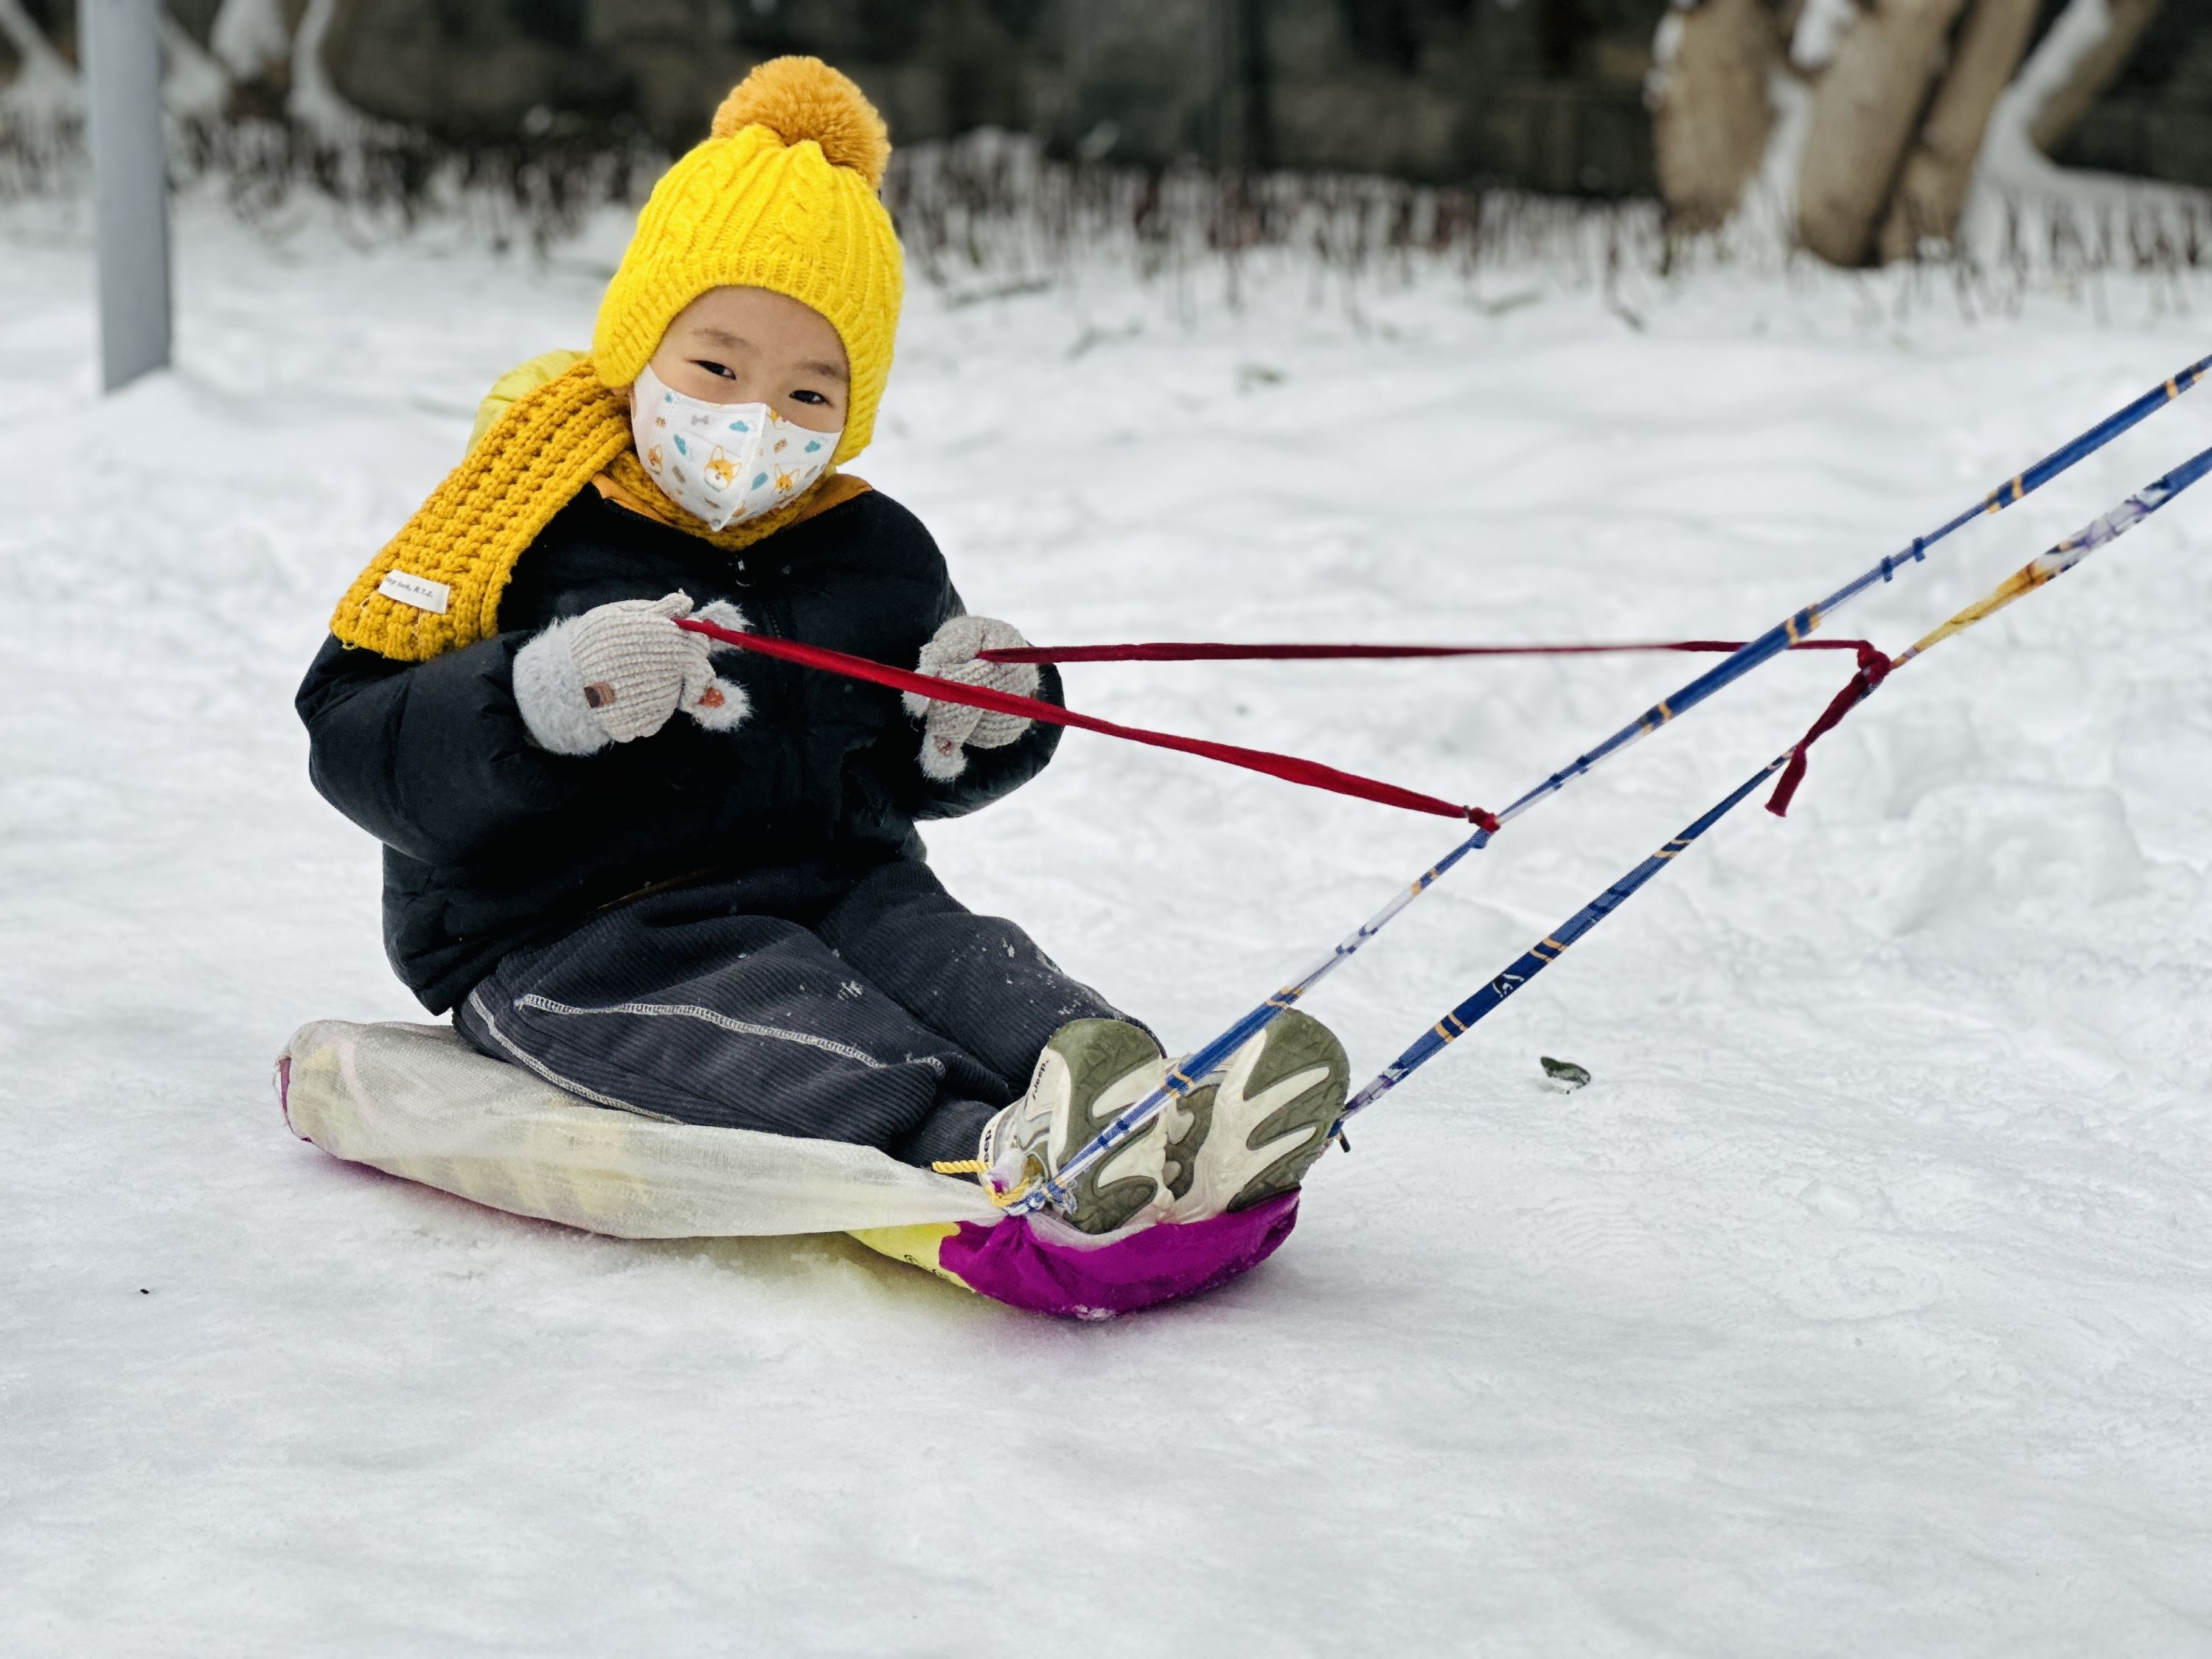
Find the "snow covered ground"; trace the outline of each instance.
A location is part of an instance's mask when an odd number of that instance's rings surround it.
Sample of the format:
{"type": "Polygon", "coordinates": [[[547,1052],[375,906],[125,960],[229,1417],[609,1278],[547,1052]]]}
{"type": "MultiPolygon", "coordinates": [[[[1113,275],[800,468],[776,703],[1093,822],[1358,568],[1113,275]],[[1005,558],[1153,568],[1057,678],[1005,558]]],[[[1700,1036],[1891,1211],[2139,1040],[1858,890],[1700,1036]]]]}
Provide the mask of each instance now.
{"type": "MultiPolygon", "coordinates": [[[[477,392],[520,357],[585,340],[611,246],[605,228],[538,264],[436,226],[410,237],[182,218],[179,370],[98,400],[86,239],[66,216],[0,216],[0,1647],[15,1653],[1188,1653],[2183,1654],[2212,1647],[2212,493],[2188,497],[2075,574],[1904,673],[1824,745],[1789,822],[1749,809],[1382,1108],[1316,1173],[1297,1237],[1261,1272],[1201,1302],[1091,1328],[1014,1315],[836,1239],[632,1245],[522,1221],[337,1162],[283,1133],[267,1065],[302,1019],[420,1018],[380,959],[374,847],[313,796],[289,698],[341,588],[459,453],[477,392]],[[1539,1054],[1589,1066],[1589,1089],[1548,1091],[1539,1054]]],[[[933,525],[972,605],[1051,641],[1164,637],[1539,640],[1743,634],[1811,599],[2208,348],[2208,313],[2123,283],[1986,319],[1881,281],[1717,272],[1626,295],[1633,319],[1542,271],[1368,293],[1356,317],[1289,271],[1238,310],[1101,270],[1057,290],[967,304],[915,294],[878,445],[857,469],[933,525]]],[[[1034,787],[930,839],[951,884],[1185,1043],[1203,1039],[1449,846],[1451,827],[1076,734],[1034,787]]],[[[1826,655],[1784,661],[1525,820],[1416,908],[1316,1001],[1368,1070],[1801,731],[1847,673],[1826,655]]],[[[1073,669],[1072,700],[1107,715],[1297,751],[1494,806],[1688,676],[1680,658],[1598,662],[1073,669]]],[[[1895,649],[2044,546],[2212,440],[2207,391],[1838,621],[1895,649]]]]}

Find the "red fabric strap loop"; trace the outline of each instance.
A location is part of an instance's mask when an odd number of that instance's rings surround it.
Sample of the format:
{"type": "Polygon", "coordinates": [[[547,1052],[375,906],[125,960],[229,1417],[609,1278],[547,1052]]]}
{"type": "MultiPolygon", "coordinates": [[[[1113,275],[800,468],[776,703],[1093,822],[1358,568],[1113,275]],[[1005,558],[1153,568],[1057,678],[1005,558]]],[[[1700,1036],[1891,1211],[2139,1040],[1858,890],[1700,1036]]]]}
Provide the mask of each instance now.
{"type": "Polygon", "coordinates": [[[1863,701],[1884,681],[1895,664],[1887,654],[1866,642],[1859,642],[1858,670],[1790,751],[1790,758],[1767,802],[1766,810],[1777,817],[1784,817],[1808,772],[1808,751],[1812,744],[1834,728],[1857,703],[1863,701]]]}
{"type": "Polygon", "coordinates": [[[726,629],[696,618],[685,618],[678,626],[755,653],[928,697],[1204,757],[1308,787],[1405,810],[1469,822],[1495,834],[1499,822],[1486,811],[1294,757],[1131,726],[1078,713],[1048,702],[909,672],[818,646],[726,629]]]}

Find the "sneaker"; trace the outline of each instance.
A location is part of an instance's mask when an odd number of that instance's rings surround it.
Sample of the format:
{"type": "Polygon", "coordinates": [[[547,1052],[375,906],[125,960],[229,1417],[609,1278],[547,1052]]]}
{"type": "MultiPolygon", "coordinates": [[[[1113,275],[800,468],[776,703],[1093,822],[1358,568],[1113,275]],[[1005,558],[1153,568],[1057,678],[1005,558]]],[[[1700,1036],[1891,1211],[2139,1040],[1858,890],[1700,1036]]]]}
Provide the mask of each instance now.
{"type": "Polygon", "coordinates": [[[1249,1207],[1296,1188],[1322,1152],[1346,1094],[1350,1068],[1344,1049],[1327,1027],[1299,1011],[1285,1012],[1236,1051],[1224,1066],[1183,1100],[1171,1100],[1162,1115],[1169,1121],[1164,1173],[1173,1203],[1170,1219],[1182,1223],[1249,1207]]]}
{"type": "MultiPolygon", "coordinates": [[[[1141,1028],[1125,1022],[1096,1018],[1073,1021],[1054,1032],[1040,1055],[1026,1095],[995,1115],[984,1127],[978,1151],[981,1180],[1005,1193],[1044,1174],[1056,1176],[1060,1165],[1091,1141],[1114,1117],[1161,1085],[1167,1063],[1157,1042],[1141,1028]]],[[[1163,1175],[1164,1122],[1157,1117],[1134,1137],[1077,1178],[1066,1219],[1083,1232],[1107,1233],[1128,1224],[1157,1201],[1164,1209],[1163,1175]]]]}

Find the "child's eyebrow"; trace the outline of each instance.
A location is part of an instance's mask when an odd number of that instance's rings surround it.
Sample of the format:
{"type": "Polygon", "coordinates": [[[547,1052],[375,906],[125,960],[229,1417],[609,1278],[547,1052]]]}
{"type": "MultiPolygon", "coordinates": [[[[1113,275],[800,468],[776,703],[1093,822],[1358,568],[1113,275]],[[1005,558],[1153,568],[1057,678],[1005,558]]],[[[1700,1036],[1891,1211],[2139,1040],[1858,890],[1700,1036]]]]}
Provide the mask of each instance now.
{"type": "MultiPolygon", "coordinates": [[[[745,337],[718,326],[708,325],[700,327],[699,335],[704,340],[727,349],[750,351],[757,349],[752,342],[745,337]]],[[[848,373],[843,366],[828,360],[807,360],[798,363],[797,368],[803,373],[817,375],[842,383],[849,383],[848,373]]]]}

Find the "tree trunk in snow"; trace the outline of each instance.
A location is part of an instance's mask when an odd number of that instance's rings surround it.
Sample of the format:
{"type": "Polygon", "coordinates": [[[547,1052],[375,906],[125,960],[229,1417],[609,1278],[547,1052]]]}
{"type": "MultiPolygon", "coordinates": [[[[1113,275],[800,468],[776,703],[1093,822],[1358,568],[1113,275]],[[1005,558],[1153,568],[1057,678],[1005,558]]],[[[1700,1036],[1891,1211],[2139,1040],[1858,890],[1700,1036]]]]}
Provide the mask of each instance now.
{"type": "Polygon", "coordinates": [[[1906,161],[1879,239],[1879,256],[1886,262],[1913,257],[1928,237],[1948,242],[1955,231],[1991,111],[2025,55],[2036,16],[2038,0],[1973,0],[1948,69],[1906,161]]]}
{"type": "Polygon", "coordinates": [[[1716,228],[1728,218],[1763,157],[1773,123],[1767,82],[1779,57],[1779,40],[1773,15],[1761,0],[1705,0],[1687,9],[1670,9],[1661,26],[1651,88],[1656,171],[1671,224],[1692,232],[1716,228]]]}
{"type": "Polygon", "coordinates": [[[2099,42],[2075,59],[2066,79],[2047,97],[2029,125],[2029,139],[2046,155],[2052,154],[2075,132],[2094,103],[2123,68],[2159,9],[2162,0],[2101,0],[2109,21],[2099,42]]]}
{"type": "Polygon", "coordinates": [[[1904,159],[1942,64],[1943,46],[1965,0],[1883,0],[1879,9],[1860,15],[1844,33],[1832,59],[1817,83],[1799,179],[1798,234],[1808,248],[1834,264],[1852,267],[1866,263],[1904,159]]]}

